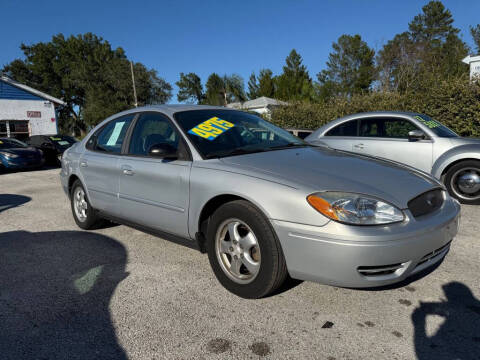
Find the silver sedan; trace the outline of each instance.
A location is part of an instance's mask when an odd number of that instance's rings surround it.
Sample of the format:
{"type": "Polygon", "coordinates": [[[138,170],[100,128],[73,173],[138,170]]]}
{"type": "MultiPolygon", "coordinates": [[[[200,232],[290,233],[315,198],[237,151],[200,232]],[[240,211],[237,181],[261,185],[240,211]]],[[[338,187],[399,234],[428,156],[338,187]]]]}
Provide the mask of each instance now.
{"type": "Polygon", "coordinates": [[[235,294],[247,298],[259,298],[274,292],[288,277],[347,287],[374,287],[398,282],[441,261],[447,253],[457,232],[460,207],[448,194],[442,184],[429,175],[389,162],[308,144],[253,114],[218,107],[165,105],[133,109],[110,117],[93,129],[86,138],[66,151],[62,160],[61,182],[71,202],[73,217],[80,228],[89,229],[99,226],[103,219],[113,220],[207,252],[214,273],[223,286],[235,294]]]}
{"type": "Polygon", "coordinates": [[[423,114],[402,112],[371,112],[351,115],[335,120],[321,127],[311,134],[305,140],[313,144],[325,144],[333,148],[355,152],[388,159],[406,164],[431,174],[444,183],[450,194],[463,203],[470,204],[480,204],[480,139],[461,137],[447,127],[423,114]]]}

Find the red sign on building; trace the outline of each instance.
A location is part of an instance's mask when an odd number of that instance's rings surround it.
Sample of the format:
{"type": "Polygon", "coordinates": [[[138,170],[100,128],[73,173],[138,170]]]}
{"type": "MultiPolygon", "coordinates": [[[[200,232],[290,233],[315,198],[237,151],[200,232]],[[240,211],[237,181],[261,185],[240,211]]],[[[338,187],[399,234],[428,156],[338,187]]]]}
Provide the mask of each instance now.
{"type": "Polygon", "coordinates": [[[27,117],[34,118],[40,118],[41,116],[41,112],[39,111],[27,111],[27,117]]]}

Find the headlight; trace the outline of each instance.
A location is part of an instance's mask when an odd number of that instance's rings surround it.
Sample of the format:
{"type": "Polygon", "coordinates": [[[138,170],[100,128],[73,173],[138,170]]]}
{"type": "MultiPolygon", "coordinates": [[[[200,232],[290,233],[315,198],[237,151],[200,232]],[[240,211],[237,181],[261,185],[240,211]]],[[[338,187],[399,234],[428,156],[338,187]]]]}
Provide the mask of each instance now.
{"type": "Polygon", "coordinates": [[[363,225],[376,225],[400,222],[404,220],[404,215],[402,211],[394,206],[376,198],[360,194],[340,192],[323,192],[310,195],[307,198],[308,203],[319,212],[333,220],[348,224],[363,225]]]}
{"type": "Polygon", "coordinates": [[[18,157],[20,156],[18,155],[6,152],[1,152],[0,150],[0,154],[4,156],[9,159],[19,158],[18,157]]]}

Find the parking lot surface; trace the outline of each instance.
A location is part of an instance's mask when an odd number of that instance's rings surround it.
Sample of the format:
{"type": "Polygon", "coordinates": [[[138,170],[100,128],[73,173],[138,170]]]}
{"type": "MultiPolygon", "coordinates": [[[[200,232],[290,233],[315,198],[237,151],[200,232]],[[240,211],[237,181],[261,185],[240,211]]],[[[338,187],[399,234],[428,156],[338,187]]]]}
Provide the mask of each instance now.
{"type": "Polygon", "coordinates": [[[61,189],[57,169],[0,175],[0,359],[7,359],[123,359],[349,359],[480,359],[480,206],[463,206],[460,232],[444,262],[433,272],[411,282],[380,290],[361,290],[337,288],[309,282],[297,284],[274,296],[259,300],[245,300],[230,294],[218,283],[211,270],[206,256],[197,251],[124,226],[114,225],[95,231],[81,231],[73,221],[68,200],[61,189]]]}

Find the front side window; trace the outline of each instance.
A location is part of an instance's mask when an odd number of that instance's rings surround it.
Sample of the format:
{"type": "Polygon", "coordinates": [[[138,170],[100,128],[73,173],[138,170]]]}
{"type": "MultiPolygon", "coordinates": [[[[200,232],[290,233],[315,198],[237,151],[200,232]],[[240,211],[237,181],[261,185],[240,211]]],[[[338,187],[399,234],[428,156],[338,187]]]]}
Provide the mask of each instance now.
{"type": "Polygon", "coordinates": [[[199,110],[179,112],[174,115],[179,125],[185,132],[190,140],[202,155],[207,158],[220,157],[274,150],[291,147],[305,147],[309,145],[285,130],[281,129],[257,116],[246,112],[230,110],[199,110]]]}
{"type": "Polygon", "coordinates": [[[397,118],[368,118],[366,119],[361,119],[360,122],[359,132],[359,136],[364,137],[398,138],[403,139],[408,139],[408,133],[413,130],[419,130],[412,122],[405,119],[397,118]]]}
{"type": "Polygon", "coordinates": [[[94,150],[106,152],[111,153],[121,153],[123,143],[128,128],[135,115],[136,114],[130,114],[111,121],[106,125],[96,134],[91,138],[87,144],[87,148],[93,148],[94,150]]]}
{"type": "Polygon", "coordinates": [[[162,115],[158,113],[143,113],[137,121],[131,137],[129,148],[129,154],[135,155],[146,156],[148,155],[151,147],[155,145],[166,144],[171,146],[176,149],[178,149],[179,140],[179,136],[170,121],[162,115]]]}
{"type": "Polygon", "coordinates": [[[341,136],[345,137],[347,136],[352,137],[357,136],[357,120],[352,120],[343,123],[339,125],[328,131],[325,135],[326,136],[341,136]]]}

